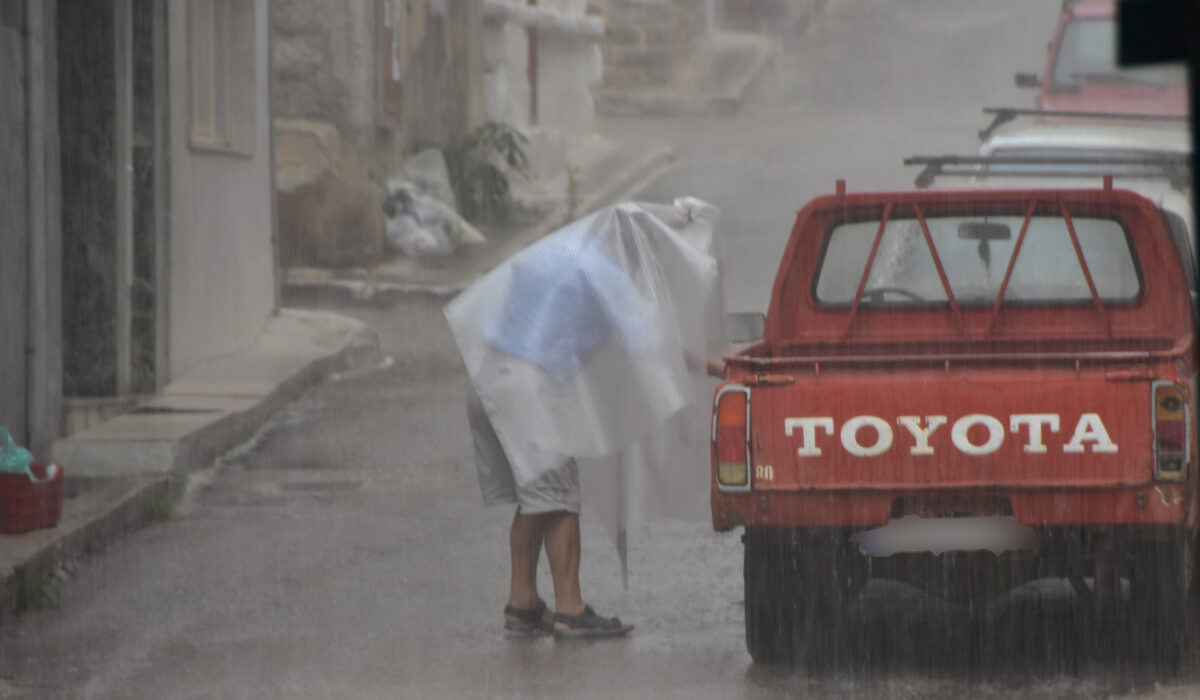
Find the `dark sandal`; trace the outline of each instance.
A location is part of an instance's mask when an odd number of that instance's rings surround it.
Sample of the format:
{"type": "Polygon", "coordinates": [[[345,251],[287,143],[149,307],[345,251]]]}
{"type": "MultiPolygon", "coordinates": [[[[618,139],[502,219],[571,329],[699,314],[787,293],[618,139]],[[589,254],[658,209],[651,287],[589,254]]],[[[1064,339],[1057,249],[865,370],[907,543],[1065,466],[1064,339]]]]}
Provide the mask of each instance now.
{"type": "Polygon", "coordinates": [[[516,608],[509,604],[504,608],[505,622],[505,629],[510,632],[529,633],[551,632],[553,625],[544,618],[547,611],[547,604],[543,601],[539,600],[538,604],[531,608],[516,608]]]}
{"type": "Polygon", "coordinates": [[[607,618],[598,616],[590,606],[585,606],[584,612],[576,615],[570,615],[556,612],[553,616],[554,624],[554,635],[559,638],[604,637],[621,636],[626,634],[633,629],[633,625],[624,625],[617,617],[607,618]]]}

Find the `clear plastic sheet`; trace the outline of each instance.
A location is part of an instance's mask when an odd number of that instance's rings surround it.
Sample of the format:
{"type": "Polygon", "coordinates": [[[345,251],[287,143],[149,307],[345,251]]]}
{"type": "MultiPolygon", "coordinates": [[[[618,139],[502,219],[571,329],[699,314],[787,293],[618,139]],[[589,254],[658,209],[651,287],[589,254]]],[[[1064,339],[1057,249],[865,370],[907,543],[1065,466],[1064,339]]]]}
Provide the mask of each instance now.
{"type": "Polygon", "coordinates": [[[720,357],[723,351],[721,290],[713,230],[719,213],[711,204],[683,197],[670,206],[628,203],[606,208],[562,228],[509,259],[446,305],[445,313],[474,386],[521,483],[530,483],[571,456],[578,459],[585,473],[584,502],[619,532],[638,517],[657,513],[698,515],[707,503],[708,470],[706,428],[709,420],[712,384],[703,361],[720,357]]]}

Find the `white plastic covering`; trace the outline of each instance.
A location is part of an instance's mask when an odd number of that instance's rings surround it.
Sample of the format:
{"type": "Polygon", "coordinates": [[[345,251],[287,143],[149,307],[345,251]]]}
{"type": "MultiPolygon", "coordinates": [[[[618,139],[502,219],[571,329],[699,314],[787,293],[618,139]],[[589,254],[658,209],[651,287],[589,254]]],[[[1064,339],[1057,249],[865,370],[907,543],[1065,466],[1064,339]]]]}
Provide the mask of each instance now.
{"type": "Polygon", "coordinates": [[[628,203],[606,208],[567,226],[517,254],[459,295],[444,309],[472,381],[510,459],[518,482],[531,483],[566,456],[578,458],[584,471],[584,502],[619,532],[639,516],[654,513],[698,515],[707,509],[708,470],[707,438],[713,382],[705,374],[704,360],[720,358],[724,345],[721,327],[723,312],[713,233],[719,212],[711,204],[684,197],[670,206],[628,203]],[[494,367],[513,362],[536,370],[522,373],[520,382],[496,375],[494,367]]]}
{"type": "Polygon", "coordinates": [[[465,246],[481,244],[486,241],[482,234],[447,204],[436,196],[424,192],[422,187],[406,181],[394,178],[388,181],[384,209],[387,218],[385,233],[387,240],[397,247],[408,257],[416,257],[448,255],[465,246]]]}

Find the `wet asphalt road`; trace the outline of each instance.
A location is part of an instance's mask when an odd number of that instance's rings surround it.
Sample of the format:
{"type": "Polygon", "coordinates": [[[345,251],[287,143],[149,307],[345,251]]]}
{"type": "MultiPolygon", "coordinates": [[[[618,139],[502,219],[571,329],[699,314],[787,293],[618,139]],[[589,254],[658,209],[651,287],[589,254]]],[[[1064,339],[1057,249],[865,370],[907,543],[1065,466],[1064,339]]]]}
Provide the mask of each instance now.
{"type": "MultiPolygon", "coordinates": [[[[384,357],[377,367],[347,373],[316,388],[276,417],[255,440],[198,480],[171,520],[131,536],[71,571],[58,588],[57,606],[21,617],[0,632],[0,698],[781,698],[1198,697],[1200,684],[1195,658],[1179,677],[1165,678],[1096,641],[1108,637],[1056,582],[1024,588],[979,611],[951,608],[903,584],[872,583],[848,611],[840,653],[846,666],[814,678],[801,669],[754,667],[745,651],[742,627],[741,547],[738,534],[715,534],[706,522],[655,521],[631,534],[630,588],[622,589],[615,550],[597,522],[584,514],[584,595],[597,609],[638,625],[629,639],[570,643],[505,637],[500,620],[507,584],[506,532],[511,511],[480,507],[463,404],[464,375],[437,301],[416,298],[387,309],[342,308],[379,330],[384,357]]],[[[794,209],[844,176],[853,189],[911,186],[899,159],[911,153],[973,149],[982,105],[1031,100],[1010,86],[1014,70],[1039,70],[1056,3],[910,0],[879,5],[832,1],[807,35],[787,40],[783,55],[737,117],[607,121],[609,134],[672,142],[680,156],[676,169],[644,195],[658,201],[689,193],[720,204],[729,241],[728,294],[731,308],[762,308],[794,209]]]]}
{"type": "MultiPolygon", "coordinates": [[[[842,651],[846,667],[812,678],[802,669],[754,667],[744,649],[742,631],[741,546],[737,534],[715,535],[705,522],[655,521],[632,533],[630,590],[622,590],[614,547],[595,520],[584,517],[584,596],[598,608],[638,625],[628,639],[587,642],[510,638],[502,632],[501,613],[507,586],[506,530],[511,511],[480,507],[462,406],[464,378],[437,303],[415,299],[388,310],[350,309],[380,330],[386,359],[378,368],[350,372],[311,391],[275,418],[253,443],[225,459],[168,521],[136,534],[75,569],[61,586],[58,607],[24,615],[0,635],[0,698],[543,698],[658,697],[671,698],[888,697],[1102,697],[1158,691],[1156,697],[1190,697],[1198,686],[1194,667],[1179,679],[1156,679],[1151,668],[1123,664],[1120,655],[1091,648],[1087,616],[1075,616],[1063,586],[1030,587],[979,612],[949,608],[905,585],[873,583],[848,611],[842,651]]],[[[543,593],[552,590],[543,570],[543,593]]]]}

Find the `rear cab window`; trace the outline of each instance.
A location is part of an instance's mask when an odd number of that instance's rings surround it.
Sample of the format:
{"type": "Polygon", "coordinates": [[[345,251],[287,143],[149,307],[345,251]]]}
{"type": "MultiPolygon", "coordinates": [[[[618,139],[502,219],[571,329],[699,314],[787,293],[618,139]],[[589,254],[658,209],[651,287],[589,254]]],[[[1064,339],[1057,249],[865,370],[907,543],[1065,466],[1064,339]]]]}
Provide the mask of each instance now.
{"type": "MultiPolygon", "coordinates": [[[[862,306],[917,306],[946,304],[950,302],[935,263],[935,251],[957,303],[968,307],[994,304],[1018,245],[1024,215],[978,216],[926,216],[934,251],[930,249],[918,218],[890,218],[883,231],[863,289],[862,306]]],[[[1092,303],[1094,299],[1065,219],[1060,216],[1032,216],[1003,295],[1005,302],[1036,304],[1092,303]]],[[[1106,303],[1129,303],[1140,298],[1143,288],[1141,272],[1124,226],[1116,219],[1072,216],[1072,222],[1086,267],[1095,285],[1099,298],[1106,303]]],[[[853,303],[879,231],[879,219],[837,223],[829,229],[815,279],[814,298],[823,307],[847,307],[853,303]]]]}

